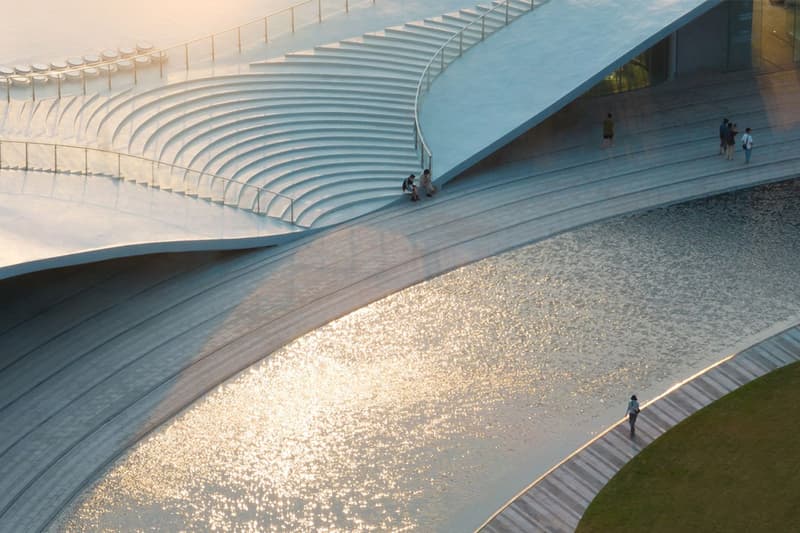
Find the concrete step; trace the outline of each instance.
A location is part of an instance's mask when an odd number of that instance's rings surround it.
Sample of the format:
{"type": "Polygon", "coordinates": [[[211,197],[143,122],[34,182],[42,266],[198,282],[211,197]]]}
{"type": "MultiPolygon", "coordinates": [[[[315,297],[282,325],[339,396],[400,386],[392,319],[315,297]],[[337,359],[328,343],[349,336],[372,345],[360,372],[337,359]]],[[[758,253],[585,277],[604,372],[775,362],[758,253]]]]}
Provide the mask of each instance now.
{"type": "Polygon", "coordinates": [[[226,161],[216,169],[209,168],[214,174],[231,177],[236,180],[245,182],[258,173],[280,174],[284,168],[290,167],[294,169],[304,168],[320,160],[367,160],[377,162],[392,160],[413,160],[416,155],[412,147],[399,147],[392,143],[370,146],[365,143],[359,144],[351,144],[328,142],[303,143],[299,141],[266,147],[245,149],[226,161]]]}
{"type": "Polygon", "coordinates": [[[324,216],[333,219],[337,211],[344,209],[352,210],[357,206],[364,208],[366,213],[366,209],[372,210],[376,204],[383,205],[403,197],[403,192],[396,189],[389,190],[389,187],[372,187],[350,190],[340,190],[326,197],[303,209],[299,213],[295,213],[297,223],[303,226],[317,227],[319,219],[324,216]]]}
{"type": "Polygon", "coordinates": [[[376,170],[388,167],[393,169],[398,167],[409,168],[416,159],[415,154],[410,155],[399,150],[374,151],[369,153],[349,153],[343,154],[338,150],[319,150],[307,154],[299,160],[289,151],[268,158],[269,165],[259,159],[250,160],[228,176],[232,179],[244,183],[249,183],[279,192],[289,184],[317,176],[331,170],[350,168],[367,168],[376,170]]]}
{"type": "Polygon", "coordinates": [[[273,65],[290,66],[301,65],[315,70],[319,67],[331,67],[338,68],[344,71],[351,72],[355,69],[364,69],[380,71],[404,76],[417,77],[422,68],[403,61],[395,61],[388,58],[384,59],[348,57],[320,54],[311,54],[305,55],[295,54],[287,57],[283,62],[270,63],[273,65]]]}
{"type": "Polygon", "coordinates": [[[337,157],[319,158],[313,161],[306,161],[301,165],[286,164],[276,173],[274,168],[254,172],[247,176],[248,183],[279,192],[291,184],[298,183],[309,179],[313,179],[332,173],[350,171],[355,175],[365,172],[381,172],[388,171],[395,172],[399,175],[408,175],[409,169],[418,169],[417,158],[397,157],[386,157],[378,161],[374,157],[356,155],[345,158],[337,157]]]}
{"type": "Polygon", "coordinates": [[[352,55],[357,57],[372,58],[385,58],[403,62],[413,65],[415,64],[424,66],[427,62],[426,56],[422,54],[398,51],[391,49],[379,49],[376,47],[372,47],[362,42],[341,42],[331,45],[327,45],[315,47],[314,53],[319,54],[324,54],[348,56],[352,55]]]}
{"type": "Polygon", "coordinates": [[[183,137],[180,141],[162,145],[164,156],[175,161],[184,160],[191,157],[189,166],[224,158],[237,151],[240,144],[254,138],[294,134],[303,137],[315,133],[321,137],[341,134],[345,130],[348,134],[375,135],[393,138],[408,144],[408,123],[394,124],[364,120],[331,119],[322,121],[313,118],[303,121],[296,120],[289,124],[275,124],[265,117],[254,117],[243,124],[239,121],[199,130],[196,134],[183,137]]]}
{"type": "Polygon", "coordinates": [[[410,110],[405,107],[393,107],[363,103],[323,102],[307,104],[300,107],[290,102],[276,102],[268,99],[264,102],[250,101],[243,103],[221,103],[207,106],[188,115],[169,118],[150,128],[138,126],[131,131],[129,136],[123,138],[116,132],[114,138],[116,147],[123,142],[132,153],[144,153],[157,148],[159,136],[167,135],[163,138],[183,135],[187,129],[193,128],[215,116],[227,113],[226,117],[237,116],[243,119],[256,114],[271,118],[276,122],[286,122],[302,117],[311,117],[328,118],[334,116],[345,118],[355,116],[367,116],[377,119],[411,119],[410,110]]]}
{"type": "MultiPolygon", "coordinates": [[[[213,149],[213,141],[205,141],[206,134],[216,135],[222,132],[235,133],[240,130],[242,131],[266,128],[317,127],[327,128],[343,126],[352,129],[364,128],[386,133],[401,134],[412,130],[413,121],[409,119],[400,119],[396,120],[378,119],[368,115],[353,114],[346,116],[315,117],[303,116],[293,118],[289,124],[277,123],[270,117],[265,117],[258,115],[243,118],[232,112],[225,116],[218,116],[196,123],[180,137],[169,139],[161,145],[163,150],[172,150],[175,146],[191,148],[194,153],[203,150],[205,145],[213,149]]],[[[202,161],[203,157],[195,157],[194,160],[202,161]]]]}
{"type": "Polygon", "coordinates": [[[392,193],[388,193],[377,197],[341,203],[334,208],[322,213],[310,220],[311,227],[323,227],[333,225],[360,216],[370,213],[398,200],[396,194],[392,193]]]}

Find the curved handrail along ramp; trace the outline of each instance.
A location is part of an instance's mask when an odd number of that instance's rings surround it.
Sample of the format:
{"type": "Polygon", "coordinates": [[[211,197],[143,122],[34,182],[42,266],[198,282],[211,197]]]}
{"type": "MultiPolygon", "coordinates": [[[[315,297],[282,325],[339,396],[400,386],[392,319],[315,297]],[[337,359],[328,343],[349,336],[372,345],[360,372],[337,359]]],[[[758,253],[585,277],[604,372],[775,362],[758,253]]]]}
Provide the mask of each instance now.
{"type": "Polygon", "coordinates": [[[648,2],[637,0],[582,1],[564,0],[545,4],[535,11],[535,16],[525,17],[497,34],[487,43],[475,47],[437,78],[419,113],[422,131],[436,161],[433,173],[437,182],[444,183],[541,122],[595,85],[609,72],[621,66],[682,26],[720,4],[723,0],[679,0],[648,2]]]}
{"type": "MultiPolygon", "coordinates": [[[[251,73],[188,80],[135,93],[123,93],[94,108],[83,123],[81,136],[121,151],[230,178],[234,181],[264,188],[295,199],[294,221],[305,227],[327,226],[372,211],[400,198],[399,181],[410,172],[418,172],[415,114],[415,99],[421,74],[430,73],[431,58],[445,64],[474,44],[532,10],[531,0],[497,0],[489,4],[408,23],[305,51],[251,64],[251,73]],[[454,42],[459,49],[450,50],[454,42]]],[[[290,217],[278,196],[266,206],[266,212],[279,217],[290,217]]]]}
{"type": "Polygon", "coordinates": [[[538,4],[533,0],[521,5],[520,1],[505,0],[494,2],[494,7],[482,13],[476,13],[476,18],[453,35],[442,45],[428,62],[418,81],[414,101],[414,147],[419,150],[421,166],[427,168],[431,168],[433,163],[431,150],[426,141],[420,125],[419,114],[422,98],[431,89],[431,84],[452,62],[461,57],[466,50],[479,43],[484,41],[487,36],[507,26],[526,11],[531,11],[548,0],[542,1],[538,4]]]}
{"type": "Polygon", "coordinates": [[[259,187],[240,182],[214,174],[176,165],[163,164],[159,161],[137,156],[82,146],[26,141],[0,139],[0,170],[4,169],[45,172],[105,176],[116,179],[127,180],[161,190],[168,191],[223,204],[266,216],[273,216],[269,209],[271,205],[278,205],[276,218],[294,224],[294,200],[290,197],[259,187]]]}

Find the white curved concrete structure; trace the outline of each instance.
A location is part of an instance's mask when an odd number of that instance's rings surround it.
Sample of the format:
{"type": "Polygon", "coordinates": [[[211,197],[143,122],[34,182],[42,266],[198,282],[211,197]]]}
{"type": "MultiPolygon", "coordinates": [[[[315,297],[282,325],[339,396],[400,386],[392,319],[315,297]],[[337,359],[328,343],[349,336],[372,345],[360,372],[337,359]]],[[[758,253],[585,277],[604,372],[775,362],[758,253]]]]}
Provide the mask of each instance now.
{"type": "Polygon", "coordinates": [[[21,287],[42,285],[32,302],[19,297],[1,318],[0,351],[6,356],[0,376],[0,428],[0,529],[16,531],[40,529],[119,454],[209,389],[303,333],[389,293],[474,260],[578,226],[620,214],[783,178],[797,172],[800,137],[797,95],[784,90],[797,80],[795,72],[759,77],[728,75],[713,84],[680,84],[582,103],[577,116],[558,117],[502,152],[496,162],[456,181],[432,201],[400,204],[282,246],[215,260],[153,258],[153,263],[125,262],[19,280],[21,287]],[[763,130],[758,158],[748,168],[740,161],[730,164],[717,155],[714,131],[720,106],[738,111],[763,130]],[[626,133],[612,153],[602,150],[588,126],[594,113],[608,107],[630,110],[618,118],[626,133]],[[561,127],[563,138],[549,137],[544,146],[535,142],[538,136],[561,127]]]}
{"type": "MultiPolygon", "coordinates": [[[[488,164],[472,169],[432,201],[399,204],[317,234],[309,231],[290,245],[200,264],[156,260],[141,271],[135,266],[80,272],[65,287],[56,281],[39,306],[23,301],[3,320],[0,413],[0,530],[39,530],[119,454],[207,390],[302,333],[388,293],[473,260],[610,216],[799,175],[800,122],[796,73],[761,76],[729,74],[707,82],[689,80],[618,97],[580,102],[564,113],[576,127],[548,123],[524,136],[488,164]],[[757,130],[758,151],[751,166],[725,163],[716,154],[716,127],[722,114],[735,113],[757,130]],[[601,151],[592,118],[610,108],[616,113],[620,134],[614,150],[601,151]]],[[[280,188],[304,203],[299,217],[311,227],[322,227],[400,199],[399,178],[418,167],[411,127],[414,74],[447,34],[478,15],[476,10],[463,11],[339,42],[255,66],[252,73],[206,78],[109,96],[90,95],[53,101],[0,103],[3,132],[25,137],[64,139],[154,156],[280,188]]],[[[638,13],[632,0],[589,0],[547,4],[466,54],[438,79],[425,103],[422,125],[444,179],[559,108],[604,72],[664,32],[719,2],[691,0],[652,3],[638,13]],[[516,28],[547,14],[535,24],[559,30],[559,4],[590,14],[620,15],[617,32],[645,28],[613,43],[605,62],[578,65],[562,77],[520,69],[519,56],[538,57],[542,47],[560,48],[552,33],[515,34],[516,28]],[[541,98],[519,82],[542,78],[541,98]],[[478,84],[470,67],[482,73],[478,84]]],[[[234,238],[199,236],[194,225],[166,243],[161,230],[134,224],[128,242],[100,246],[77,239],[66,244],[76,253],[96,252],[89,260],[157,251],[254,246],[270,242],[268,235],[237,243],[234,238]],[[154,235],[142,244],[142,229],[154,235]]],[[[55,255],[48,251],[34,267],[64,266],[74,254],[63,248],[55,255]]],[[[599,40],[597,33],[567,36],[580,50],[599,40]]],[[[17,217],[3,225],[25,235],[17,217]]],[[[593,28],[607,37],[607,17],[593,28]]],[[[163,191],[149,191],[172,199],[192,201],[163,191]]],[[[565,66],[563,54],[546,67],[565,66]]],[[[189,222],[210,212],[199,208],[189,222]]]]}
{"type": "MultiPolygon", "coordinates": [[[[21,138],[44,138],[116,150],[216,174],[295,197],[294,217],[299,227],[324,227],[371,211],[400,199],[398,181],[409,172],[420,172],[420,159],[413,142],[413,98],[420,73],[439,46],[465,26],[500,3],[491,3],[397,26],[251,64],[247,73],[200,78],[165,85],[40,101],[0,103],[0,135],[21,138]]],[[[673,30],[720,4],[721,0],[678,0],[643,8],[633,0],[549,3],[539,6],[524,0],[511,0],[508,10],[520,19],[505,29],[504,9],[488,15],[485,27],[499,31],[481,44],[477,27],[464,34],[465,47],[477,43],[436,80],[422,104],[421,127],[434,153],[434,178],[443,183],[564,106],[613,69],[673,30]],[[535,65],[519,58],[536,58],[535,65]]],[[[268,215],[287,218],[286,202],[270,202],[268,215]]],[[[235,205],[239,191],[225,188],[225,202],[235,205]]]]}

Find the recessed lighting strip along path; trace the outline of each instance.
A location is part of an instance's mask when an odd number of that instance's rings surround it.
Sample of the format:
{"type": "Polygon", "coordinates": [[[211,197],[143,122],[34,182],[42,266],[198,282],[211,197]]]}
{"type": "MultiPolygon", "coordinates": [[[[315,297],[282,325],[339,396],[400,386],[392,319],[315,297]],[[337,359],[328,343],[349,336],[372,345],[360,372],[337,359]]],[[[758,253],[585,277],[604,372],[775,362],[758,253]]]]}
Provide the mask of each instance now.
{"type": "Polygon", "coordinates": [[[627,420],[623,419],[575,452],[524,489],[484,524],[478,531],[490,533],[524,531],[573,532],[592,500],[617,472],[643,449],[664,433],[699,410],[736,389],[765,374],[800,360],[800,326],[794,326],[743,351],[730,356],[676,385],[659,397],[645,404],[637,420],[635,438],[630,438],[627,420]]]}

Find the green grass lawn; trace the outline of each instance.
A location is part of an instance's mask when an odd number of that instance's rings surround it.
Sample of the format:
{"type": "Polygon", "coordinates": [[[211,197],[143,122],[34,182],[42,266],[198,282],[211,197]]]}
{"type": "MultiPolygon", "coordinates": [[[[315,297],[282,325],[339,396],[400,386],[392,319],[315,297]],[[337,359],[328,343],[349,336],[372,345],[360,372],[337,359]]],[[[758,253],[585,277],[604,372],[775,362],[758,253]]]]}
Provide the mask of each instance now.
{"type": "MultiPolygon", "coordinates": [[[[728,532],[741,531],[800,532],[800,362],[771,373],[744,386],[685,420],[646,448],[614,477],[592,502],[577,529],[578,533],[599,532],[728,532]]],[[[643,420],[647,415],[646,409],[639,417],[643,420]]]]}

